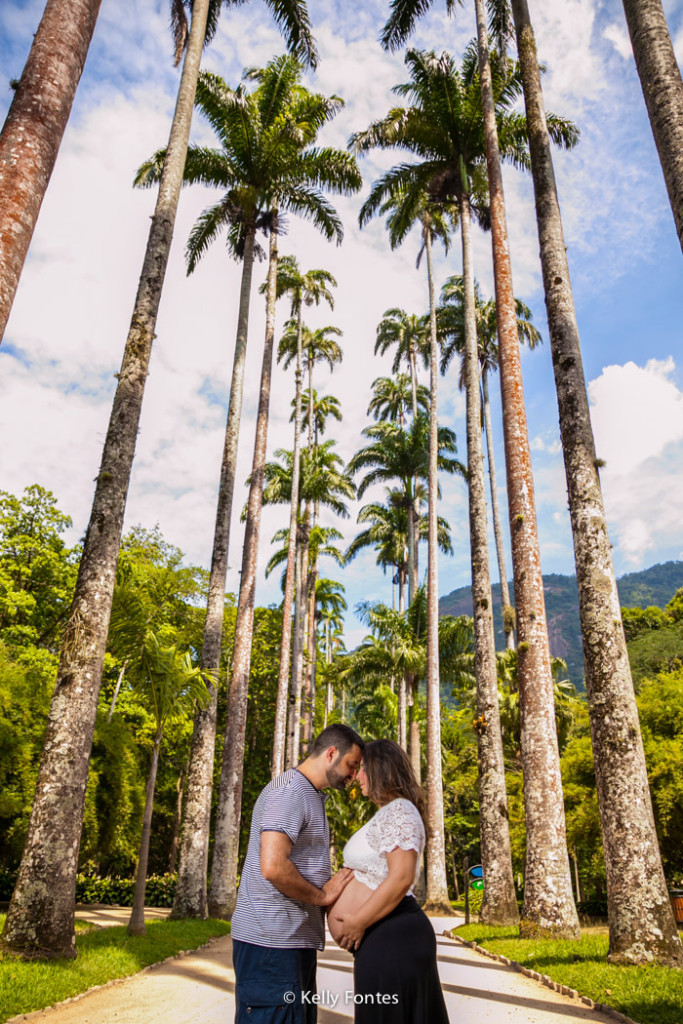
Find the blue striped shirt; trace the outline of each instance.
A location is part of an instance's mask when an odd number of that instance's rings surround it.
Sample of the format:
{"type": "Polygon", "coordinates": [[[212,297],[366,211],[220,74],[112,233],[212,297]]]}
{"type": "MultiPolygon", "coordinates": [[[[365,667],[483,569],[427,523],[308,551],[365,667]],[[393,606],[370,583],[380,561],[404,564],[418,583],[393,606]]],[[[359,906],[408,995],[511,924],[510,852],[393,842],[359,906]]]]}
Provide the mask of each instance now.
{"type": "Polygon", "coordinates": [[[324,909],[286,896],[262,876],[260,868],[261,831],[277,831],[286,834],[293,843],[289,858],[303,877],[312,884],[320,888],[331,878],[329,830],[325,809],[326,798],[299,770],[291,769],[271,781],[261,792],[254,807],[247,855],[241,877],[231,928],[232,937],[241,941],[267,947],[321,949],[325,946],[324,909]]]}

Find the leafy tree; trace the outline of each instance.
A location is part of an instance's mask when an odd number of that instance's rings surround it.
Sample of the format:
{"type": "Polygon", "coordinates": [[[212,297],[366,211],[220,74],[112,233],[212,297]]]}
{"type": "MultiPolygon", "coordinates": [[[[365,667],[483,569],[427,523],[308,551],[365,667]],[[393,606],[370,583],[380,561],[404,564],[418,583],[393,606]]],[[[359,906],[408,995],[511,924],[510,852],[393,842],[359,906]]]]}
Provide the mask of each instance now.
{"type": "MultiPolygon", "coordinates": [[[[217,0],[195,0],[172,127],[126,344],[103,451],[70,614],[61,640],[60,659],[34,809],[17,882],[3,931],[3,942],[17,953],[75,957],[74,890],[85,801],[89,761],[102,676],[116,564],[153,338],[169,255],[185,163],[201,53],[208,34],[215,29],[222,4],[217,0]]],[[[313,65],[316,59],[304,0],[268,0],[268,4],[294,47],[313,65]]],[[[173,6],[177,16],[183,10],[184,2],[173,6]]]]}

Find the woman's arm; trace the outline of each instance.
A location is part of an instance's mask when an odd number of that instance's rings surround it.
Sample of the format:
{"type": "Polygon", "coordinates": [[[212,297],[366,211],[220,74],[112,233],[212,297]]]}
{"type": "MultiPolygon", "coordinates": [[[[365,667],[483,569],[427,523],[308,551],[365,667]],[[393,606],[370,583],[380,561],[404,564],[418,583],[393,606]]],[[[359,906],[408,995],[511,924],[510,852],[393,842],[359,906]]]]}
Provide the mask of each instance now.
{"type": "Polygon", "coordinates": [[[417,851],[412,849],[405,850],[398,847],[386,854],[389,873],[359,910],[352,915],[341,915],[338,922],[342,927],[342,933],[337,941],[339,946],[350,951],[357,949],[367,928],[391,912],[405,896],[413,884],[418,856],[417,851]]]}

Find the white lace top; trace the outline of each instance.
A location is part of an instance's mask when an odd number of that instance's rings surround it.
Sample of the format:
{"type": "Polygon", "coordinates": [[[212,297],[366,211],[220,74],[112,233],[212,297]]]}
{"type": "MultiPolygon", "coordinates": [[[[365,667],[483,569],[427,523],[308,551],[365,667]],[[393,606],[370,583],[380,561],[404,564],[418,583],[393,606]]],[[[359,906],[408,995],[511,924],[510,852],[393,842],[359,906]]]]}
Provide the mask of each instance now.
{"type": "Polygon", "coordinates": [[[344,866],[353,869],[356,879],[374,891],[388,875],[387,853],[399,847],[404,850],[414,849],[419,854],[413,886],[419,877],[419,864],[425,845],[425,829],[420,815],[415,805],[405,798],[397,798],[379,809],[372,819],[354,834],[344,848],[343,855],[344,866]]]}

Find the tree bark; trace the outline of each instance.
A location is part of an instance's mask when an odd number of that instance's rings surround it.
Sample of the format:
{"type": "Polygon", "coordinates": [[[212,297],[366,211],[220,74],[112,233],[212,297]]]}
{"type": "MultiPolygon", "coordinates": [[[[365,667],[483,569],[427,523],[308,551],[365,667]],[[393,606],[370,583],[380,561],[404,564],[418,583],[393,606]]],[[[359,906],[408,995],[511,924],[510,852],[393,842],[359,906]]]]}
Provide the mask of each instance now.
{"type": "Polygon", "coordinates": [[[317,646],[316,642],[317,630],[316,612],[317,608],[315,589],[318,573],[316,560],[309,571],[307,631],[307,662],[306,666],[307,680],[307,706],[306,710],[304,735],[308,750],[313,739],[315,728],[316,694],[316,664],[317,646]]]}
{"type": "Polygon", "coordinates": [[[272,778],[284,772],[287,734],[287,709],[289,688],[292,632],[292,608],[295,584],[300,476],[300,440],[302,428],[302,385],[303,337],[302,304],[300,299],[298,312],[297,349],[295,376],[295,419],[292,470],[292,492],[291,496],[287,564],[283,605],[283,618],[275,718],[274,741],[271,768],[272,778]]]}
{"type": "Polygon", "coordinates": [[[287,759],[287,768],[293,767],[299,762],[302,714],[303,672],[303,653],[305,629],[305,617],[306,601],[304,583],[308,575],[308,531],[307,522],[297,532],[297,559],[296,566],[294,632],[292,667],[292,676],[290,690],[290,706],[287,759]]]}
{"type": "Polygon", "coordinates": [[[142,833],[136,875],[133,904],[131,914],[127,928],[128,934],[132,936],[141,936],[145,934],[145,924],[144,915],[147,871],[153,810],[154,796],[160,749],[164,733],[160,730],[155,737],[152,758],[146,786],[146,794],[142,833]]]}
{"type": "Polygon", "coordinates": [[[57,679],[52,701],[26,844],[3,934],[4,944],[14,952],[51,957],[76,955],[74,925],[75,885],[89,763],[114,585],[117,558],[149,360],[182,181],[201,54],[205,35],[208,0],[196,0],[170,137],[129,332],[102,457],[71,610],[62,641],[57,679]]]}
{"type": "Polygon", "coordinates": [[[475,316],[475,298],[470,239],[471,221],[469,199],[464,195],[459,202],[463,263],[465,339],[464,365],[465,371],[469,514],[477,708],[478,770],[481,856],[485,882],[481,916],[482,923],[501,926],[518,925],[519,916],[514,885],[502,739],[499,710],[495,644],[489,563],[485,486],[480,415],[479,363],[475,316]]]}
{"type": "Polygon", "coordinates": [[[0,137],[0,342],[4,334],[29,246],[56,160],[90,45],[102,0],[48,0],[0,137]]]}
{"type": "Polygon", "coordinates": [[[517,323],[510,262],[501,167],[488,48],[487,24],[484,0],[475,0],[491,213],[495,290],[498,324],[501,386],[518,644],[518,673],[522,730],[522,752],[527,840],[524,905],[522,910],[521,935],[579,937],[580,932],[571,883],[558,746],[554,715],[554,698],[528,436],[524,403],[517,323]]]}
{"type": "Polygon", "coordinates": [[[545,292],[573,535],[593,749],[606,867],[611,960],[641,964],[654,959],[681,963],[682,950],[668,896],[656,834],[637,711],[606,522],[585,383],[577,325],[543,101],[535,43],[526,0],[512,0],[523,77],[545,292]]]}
{"type": "Polygon", "coordinates": [[[431,911],[451,914],[446,871],[441,738],[440,669],[439,662],[439,624],[437,507],[438,497],[438,409],[437,402],[438,362],[438,347],[433,272],[431,229],[427,226],[425,234],[428,280],[430,323],[430,411],[428,537],[427,676],[427,797],[428,835],[426,847],[427,878],[426,905],[431,911]]]}
{"type": "Polygon", "coordinates": [[[408,700],[408,753],[417,780],[421,785],[421,742],[419,721],[417,717],[419,680],[415,675],[410,674],[406,675],[406,688],[409,695],[408,700]]]}
{"type": "Polygon", "coordinates": [[[125,659],[118,676],[108,715],[107,721],[111,722],[116,705],[121,686],[124,678],[128,662],[128,659],[125,659]]]}
{"type": "Polygon", "coordinates": [[[683,251],[683,82],[672,44],[661,0],[622,0],[638,73],[670,201],[680,245],[683,251]]]}
{"type": "Polygon", "coordinates": [[[482,374],[482,386],[484,419],[487,447],[487,454],[491,500],[492,516],[500,582],[502,614],[506,648],[513,649],[515,645],[513,619],[514,613],[510,604],[510,600],[505,559],[503,535],[497,489],[492,428],[488,387],[488,376],[485,369],[482,374]]]}
{"type": "Polygon", "coordinates": [[[213,858],[209,896],[209,912],[211,917],[230,919],[236,903],[237,879],[248,692],[253,632],[255,592],[264,474],[266,455],[274,339],[277,272],[277,215],[274,211],[271,228],[266,313],[266,325],[256,430],[249,496],[235,634],[235,642],[230,676],[227,719],[215,829],[213,858]]]}
{"type": "Polygon", "coordinates": [[[177,781],[177,791],[176,808],[174,816],[171,845],[169,853],[168,872],[173,875],[176,871],[179,848],[182,819],[182,813],[183,801],[187,771],[187,764],[183,769],[177,781]]]}
{"type": "Polygon", "coordinates": [[[244,384],[250,301],[254,262],[255,226],[251,223],[246,231],[236,339],[228,410],[220,475],[206,616],[204,626],[201,659],[201,667],[211,699],[207,707],[198,710],[195,716],[188,775],[185,820],[181,846],[177,888],[170,918],[207,918],[207,878],[218,694],[231,520],[244,384]]]}

